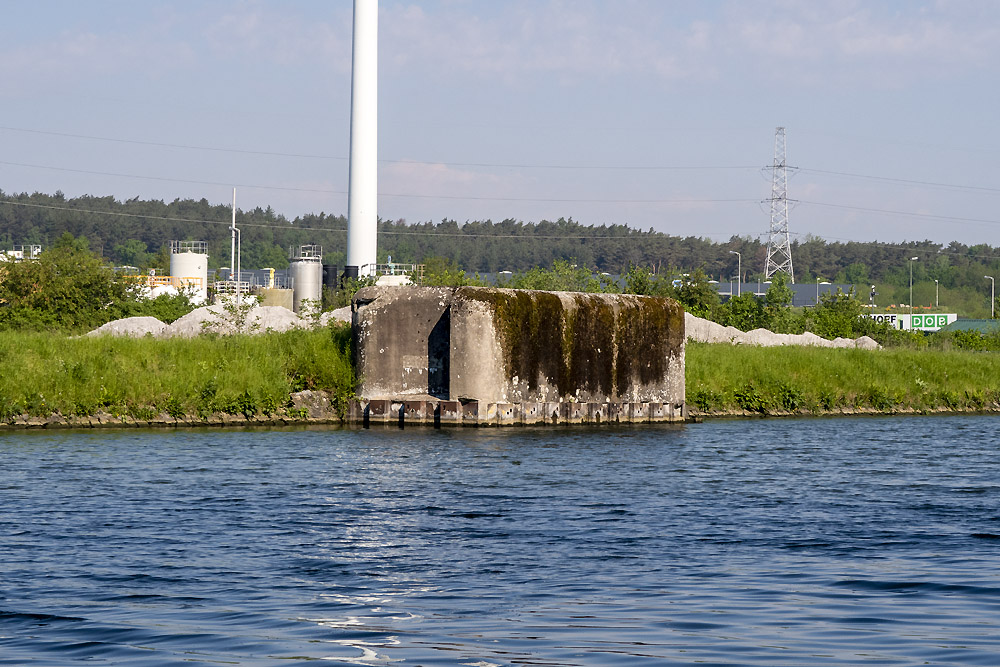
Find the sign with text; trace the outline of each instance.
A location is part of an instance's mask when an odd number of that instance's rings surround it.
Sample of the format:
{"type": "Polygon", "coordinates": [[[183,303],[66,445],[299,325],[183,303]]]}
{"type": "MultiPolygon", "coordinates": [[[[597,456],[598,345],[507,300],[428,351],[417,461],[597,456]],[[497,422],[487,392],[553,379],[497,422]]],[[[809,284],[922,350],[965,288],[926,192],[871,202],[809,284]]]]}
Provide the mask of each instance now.
{"type": "Polygon", "coordinates": [[[865,315],[880,323],[885,323],[894,328],[904,330],[936,331],[958,319],[957,314],[919,314],[873,313],[865,315]]]}

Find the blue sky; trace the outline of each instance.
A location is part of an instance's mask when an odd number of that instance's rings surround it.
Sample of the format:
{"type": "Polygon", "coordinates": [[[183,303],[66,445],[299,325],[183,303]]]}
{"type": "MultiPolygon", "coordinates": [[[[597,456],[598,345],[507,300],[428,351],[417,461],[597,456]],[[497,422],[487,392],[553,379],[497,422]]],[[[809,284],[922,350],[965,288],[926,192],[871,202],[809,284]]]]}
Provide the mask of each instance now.
{"type": "MultiPolygon", "coordinates": [[[[790,183],[790,232],[838,240],[924,240],[1000,244],[1000,4],[992,0],[886,1],[484,0],[380,1],[380,217],[411,221],[515,218],[526,222],[569,216],[586,224],[621,224],[719,240],[767,233],[769,185],[776,125],[786,127],[790,183]]],[[[0,0],[5,25],[0,43],[0,190],[164,199],[191,198],[227,203],[235,184],[240,208],[269,205],[289,217],[312,212],[346,213],[352,3],[348,0],[64,1],[0,0]]]]}

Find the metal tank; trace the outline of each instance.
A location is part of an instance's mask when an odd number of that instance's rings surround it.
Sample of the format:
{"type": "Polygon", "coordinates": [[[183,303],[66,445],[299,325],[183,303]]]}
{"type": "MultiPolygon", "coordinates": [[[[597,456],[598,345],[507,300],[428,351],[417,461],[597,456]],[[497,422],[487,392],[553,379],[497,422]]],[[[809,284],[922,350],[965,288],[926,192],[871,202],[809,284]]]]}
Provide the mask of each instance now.
{"type": "Polygon", "coordinates": [[[208,265],[207,242],[201,241],[171,241],[170,271],[171,285],[179,290],[188,288],[192,293],[192,302],[198,304],[205,303],[207,299],[208,265]]]}
{"type": "Polygon", "coordinates": [[[318,245],[304,245],[290,252],[290,270],[292,278],[293,300],[293,309],[297,314],[302,315],[309,311],[309,306],[304,302],[311,302],[318,308],[322,299],[323,276],[322,257],[322,247],[318,245]]]}

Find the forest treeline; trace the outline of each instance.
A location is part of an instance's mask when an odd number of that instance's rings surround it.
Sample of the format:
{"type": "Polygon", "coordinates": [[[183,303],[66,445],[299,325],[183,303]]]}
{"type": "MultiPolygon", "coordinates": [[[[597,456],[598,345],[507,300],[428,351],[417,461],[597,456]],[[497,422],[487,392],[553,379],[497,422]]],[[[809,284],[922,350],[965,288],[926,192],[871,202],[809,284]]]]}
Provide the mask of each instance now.
{"type": "MultiPolygon", "coordinates": [[[[619,225],[586,226],[570,219],[530,223],[514,220],[460,222],[448,219],[437,222],[380,221],[379,260],[418,264],[434,256],[448,259],[469,273],[522,272],[563,260],[601,272],[624,275],[632,265],[645,267],[657,274],[702,269],[710,278],[724,282],[735,278],[741,263],[744,281],[758,280],[764,268],[766,244],[757,238],[735,236],[721,243],[693,235],[684,237],[619,225]]],[[[229,265],[231,208],[225,204],[211,204],[206,199],[165,201],[91,196],[68,198],[61,194],[0,193],[0,249],[27,244],[51,245],[66,232],[89,240],[90,248],[116,265],[167,268],[169,240],[207,240],[212,268],[229,265]]],[[[988,287],[983,277],[1000,273],[1000,248],[987,245],[941,244],[930,241],[895,243],[830,241],[807,237],[791,241],[796,282],[827,281],[877,287],[880,303],[907,303],[911,267],[913,272],[914,304],[950,303],[979,315],[988,310],[988,287]]],[[[287,267],[289,248],[305,244],[322,244],[326,264],[344,263],[347,221],[344,216],[319,213],[288,219],[269,208],[237,211],[236,219],[242,235],[242,264],[244,268],[287,267]]]]}

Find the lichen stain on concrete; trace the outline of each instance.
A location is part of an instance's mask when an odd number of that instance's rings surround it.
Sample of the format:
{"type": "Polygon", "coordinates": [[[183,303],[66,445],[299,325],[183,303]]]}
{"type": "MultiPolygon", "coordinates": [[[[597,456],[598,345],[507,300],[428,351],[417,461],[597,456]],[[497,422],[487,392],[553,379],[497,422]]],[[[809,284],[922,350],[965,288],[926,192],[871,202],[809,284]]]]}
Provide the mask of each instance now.
{"type": "Polygon", "coordinates": [[[458,288],[455,299],[485,302],[491,307],[494,327],[503,358],[504,376],[511,387],[502,400],[585,400],[589,401],[648,400],[683,400],[684,313],[679,304],[669,299],[624,295],[567,293],[481,288],[458,288]]]}

